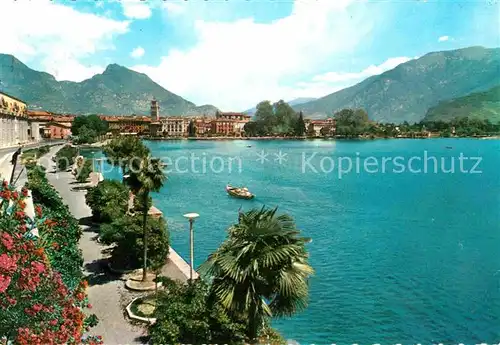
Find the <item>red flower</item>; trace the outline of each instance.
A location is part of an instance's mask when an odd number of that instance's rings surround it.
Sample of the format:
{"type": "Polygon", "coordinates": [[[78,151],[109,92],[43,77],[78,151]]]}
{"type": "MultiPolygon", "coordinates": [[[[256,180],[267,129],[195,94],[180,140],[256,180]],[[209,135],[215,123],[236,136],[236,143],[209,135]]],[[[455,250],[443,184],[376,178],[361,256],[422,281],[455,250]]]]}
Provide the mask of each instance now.
{"type": "Polygon", "coordinates": [[[25,215],[26,214],[22,211],[16,211],[14,217],[19,220],[24,219],[25,215]]]}
{"type": "Polygon", "coordinates": [[[36,205],[35,210],[36,213],[38,217],[41,217],[42,215],[42,209],[40,205],[36,205]]]}
{"type": "Polygon", "coordinates": [[[3,189],[4,188],[7,188],[8,187],[8,183],[5,179],[2,184],[3,189]]]}
{"type": "Polygon", "coordinates": [[[22,195],[25,197],[29,196],[28,195],[28,191],[24,186],[21,190],[22,195]]]}
{"type": "Polygon", "coordinates": [[[19,193],[16,191],[15,190],[12,194],[12,198],[15,200],[17,200],[19,197],[19,193]]]}
{"type": "Polygon", "coordinates": [[[10,257],[6,254],[4,253],[0,255],[0,271],[2,271],[6,273],[11,273],[15,272],[17,268],[17,263],[16,265],[17,258],[15,257],[10,257]]]}
{"type": "Polygon", "coordinates": [[[9,234],[5,232],[3,234],[2,232],[1,238],[0,240],[6,249],[10,251],[13,247],[14,246],[14,242],[12,236],[9,234]]]}
{"type": "Polygon", "coordinates": [[[88,309],[92,309],[92,304],[88,303],[87,306],[88,309]]]}
{"type": "Polygon", "coordinates": [[[32,268],[39,274],[44,272],[45,270],[45,266],[44,264],[37,261],[35,261],[31,263],[32,268]]]}
{"type": "Polygon", "coordinates": [[[11,277],[2,275],[0,275],[0,293],[2,293],[6,291],[9,286],[11,281],[11,277]]]}

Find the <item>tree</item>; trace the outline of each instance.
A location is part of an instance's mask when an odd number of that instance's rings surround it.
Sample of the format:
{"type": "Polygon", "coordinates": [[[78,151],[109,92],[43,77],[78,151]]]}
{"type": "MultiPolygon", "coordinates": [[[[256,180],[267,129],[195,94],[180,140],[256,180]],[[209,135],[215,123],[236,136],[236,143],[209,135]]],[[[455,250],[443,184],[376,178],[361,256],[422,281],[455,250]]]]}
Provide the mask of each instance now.
{"type": "Polygon", "coordinates": [[[342,110],[334,114],[336,120],[337,128],[337,134],[342,135],[348,137],[354,137],[358,136],[362,134],[368,130],[369,122],[368,114],[362,109],[342,109],[342,110]]]}
{"type": "Polygon", "coordinates": [[[297,120],[295,127],[295,135],[298,136],[303,136],[306,132],[306,128],[304,120],[302,111],[301,111],[297,120]]]}
{"type": "MultiPolygon", "coordinates": [[[[144,230],[144,225],[140,217],[129,215],[124,215],[114,219],[111,223],[105,223],[101,224],[99,237],[102,243],[113,246],[111,260],[113,267],[118,267],[124,269],[135,269],[140,267],[144,267],[144,240],[143,236],[144,230]]],[[[147,249],[150,254],[147,258],[147,266],[156,269],[162,267],[165,263],[169,250],[169,241],[168,230],[165,221],[161,218],[156,218],[148,216],[146,222],[148,236],[147,249]]]]}
{"type": "Polygon", "coordinates": [[[145,156],[149,155],[149,149],[144,145],[140,139],[134,136],[124,136],[112,140],[109,144],[104,147],[104,152],[107,158],[109,164],[120,167],[123,175],[124,176],[129,174],[133,162],[139,162],[145,156]]]}
{"type": "Polygon", "coordinates": [[[78,143],[90,143],[94,142],[101,136],[107,133],[108,129],[108,123],[100,118],[98,115],[81,115],[83,116],[78,116],[73,120],[71,130],[73,136],[78,136],[78,143]]]}
{"type": "Polygon", "coordinates": [[[208,304],[209,288],[202,280],[197,280],[190,284],[181,284],[161,276],[160,280],[166,289],[159,294],[155,313],[156,323],[148,328],[152,343],[157,344],[244,344],[245,324],[240,320],[234,320],[219,303],[208,304]]]}
{"type": "Polygon", "coordinates": [[[158,192],[163,185],[166,178],[161,163],[159,159],[155,159],[148,155],[149,156],[143,156],[139,162],[135,162],[135,166],[130,171],[130,175],[126,180],[127,183],[136,197],[137,204],[141,213],[142,211],[143,221],[143,276],[142,280],[146,282],[147,276],[147,259],[148,239],[147,222],[148,212],[151,204],[150,195],[151,192],[158,192]]]}
{"type": "Polygon", "coordinates": [[[93,219],[99,222],[111,222],[124,216],[128,209],[129,203],[129,189],[123,184],[115,180],[105,180],[98,183],[97,186],[90,188],[85,195],[87,205],[91,208],[93,219]]]}
{"type": "Polygon", "coordinates": [[[314,271],[308,263],[308,255],[304,245],[311,240],[299,236],[300,232],[296,228],[293,218],[286,214],[276,215],[277,209],[263,209],[254,209],[245,213],[240,213],[238,223],[228,228],[228,237],[200,268],[201,273],[212,280],[211,291],[212,300],[217,301],[229,312],[247,321],[246,335],[251,344],[256,342],[263,325],[271,317],[290,316],[306,307],[308,299],[308,278],[314,271]]]}
{"type": "Polygon", "coordinates": [[[90,174],[93,170],[93,164],[92,160],[86,158],[83,162],[82,166],[78,168],[75,172],[76,174],[76,178],[77,182],[82,183],[86,182],[90,175],[90,174]]]}
{"type": "Polygon", "coordinates": [[[67,170],[73,163],[74,159],[76,156],[78,152],[77,148],[72,146],[66,145],[56,153],[56,157],[55,155],[58,170],[63,171],[67,170]]]}
{"type": "Polygon", "coordinates": [[[197,131],[197,129],[193,120],[191,120],[188,126],[188,136],[191,137],[196,137],[197,131]]]}

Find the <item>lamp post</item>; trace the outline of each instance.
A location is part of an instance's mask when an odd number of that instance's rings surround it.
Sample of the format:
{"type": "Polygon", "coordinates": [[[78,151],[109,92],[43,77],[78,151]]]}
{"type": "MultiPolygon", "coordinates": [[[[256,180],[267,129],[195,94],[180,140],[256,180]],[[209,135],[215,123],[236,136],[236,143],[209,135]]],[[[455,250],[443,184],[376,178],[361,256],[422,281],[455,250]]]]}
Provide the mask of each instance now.
{"type": "Polygon", "coordinates": [[[192,282],[193,278],[194,258],[194,240],[193,225],[194,221],[198,216],[199,218],[199,214],[195,213],[188,213],[183,215],[183,216],[189,220],[190,228],[190,282],[192,282]]]}

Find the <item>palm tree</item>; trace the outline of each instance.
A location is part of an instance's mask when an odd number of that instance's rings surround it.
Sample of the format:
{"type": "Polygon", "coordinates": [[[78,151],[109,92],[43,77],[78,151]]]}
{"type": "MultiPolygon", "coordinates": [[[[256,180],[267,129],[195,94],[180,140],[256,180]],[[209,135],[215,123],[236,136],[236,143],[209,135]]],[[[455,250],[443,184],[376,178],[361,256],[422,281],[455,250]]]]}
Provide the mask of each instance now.
{"type": "Polygon", "coordinates": [[[133,164],[130,168],[130,174],[126,179],[126,183],[130,186],[131,190],[138,200],[138,205],[143,217],[143,243],[144,247],[143,252],[143,273],[142,282],[146,281],[147,277],[147,253],[148,241],[147,220],[148,214],[151,204],[150,192],[158,192],[164,184],[166,177],[160,160],[147,155],[143,157],[140,161],[133,161],[133,164]]]}
{"type": "Polygon", "coordinates": [[[148,155],[150,151],[141,141],[139,138],[132,136],[124,136],[112,140],[109,144],[104,147],[104,152],[110,164],[120,167],[124,177],[129,174],[132,164],[137,164],[143,157],[148,155]]]}
{"type": "Polygon", "coordinates": [[[255,344],[263,324],[271,317],[290,316],[306,307],[308,300],[308,277],[315,272],[308,263],[308,255],[304,245],[311,239],[299,237],[300,232],[296,228],[293,218],[286,214],[276,215],[277,209],[254,209],[245,213],[240,213],[238,223],[230,227],[228,238],[207,260],[200,268],[200,273],[212,280],[211,296],[225,307],[227,311],[238,317],[248,320],[247,335],[249,341],[255,344]]]}

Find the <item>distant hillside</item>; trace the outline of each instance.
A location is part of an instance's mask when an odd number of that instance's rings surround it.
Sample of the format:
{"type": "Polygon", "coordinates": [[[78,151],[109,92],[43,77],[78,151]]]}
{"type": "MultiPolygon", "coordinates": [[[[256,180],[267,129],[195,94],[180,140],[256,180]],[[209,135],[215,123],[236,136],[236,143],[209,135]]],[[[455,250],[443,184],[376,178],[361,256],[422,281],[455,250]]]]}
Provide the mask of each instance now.
{"type": "Polygon", "coordinates": [[[181,115],[214,114],[217,108],[211,105],[198,106],[167,90],[151,80],[147,75],[136,72],[116,64],[109,65],[104,72],[81,82],[58,81],[50,74],[33,70],[11,55],[0,54],[0,72],[1,90],[26,101],[30,108],[36,108],[54,112],[82,114],[96,113],[101,114],[120,114],[124,115],[139,114],[148,114],[150,110],[150,102],[154,97],[160,102],[160,115],[181,115]]]}
{"type": "Polygon", "coordinates": [[[306,115],[325,116],[344,108],[364,108],[372,120],[383,122],[391,122],[400,123],[404,121],[417,122],[423,119],[428,109],[442,101],[464,96],[474,92],[484,91],[500,84],[500,48],[490,49],[479,47],[471,47],[457,50],[430,53],[418,59],[409,61],[379,75],[373,76],[353,86],[318,99],[293,107],[297,110],[302,110],[306,115]]]}
{"type": "MultiPolygon", "coordinates": [[[[315,100],[316,100],[316,98],[308,97],[309,98],[303,97],[301,98],[297,98],[287,102],[290,106],[294,106],[308,102],[315,100]]],[[[245,114],[251,115],[255,114],[256,110],[255,106],[254,108],[244,111],[245,114]]]]}
{"type": "Polygon", "coordinates": [[[434,121],[438,120],[449,121],[455,118],[461,118],[466,117],[480,119],[487,119],[494,123],[500,123],[500,85],[487,91],[475,93],[448,101],[440,102],[437,106],[430,108],[424,119],[430,121],[434,121]]]}

